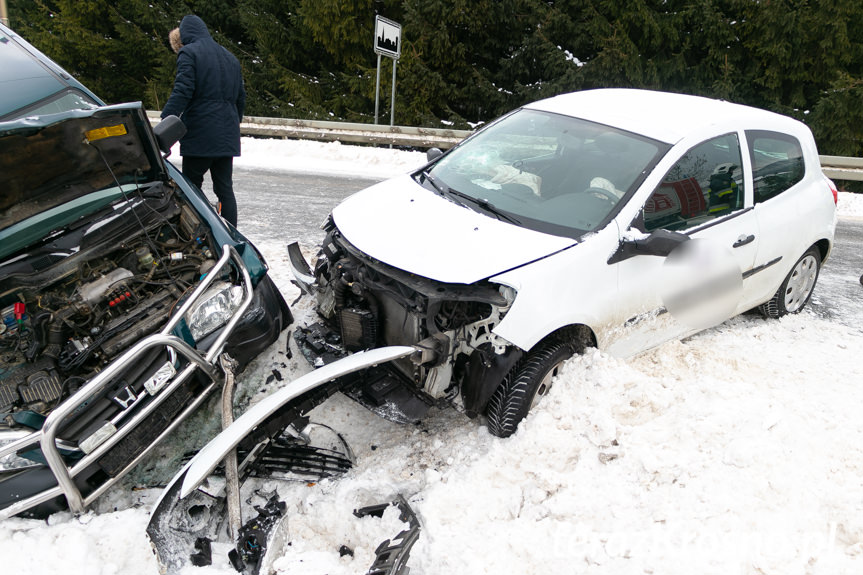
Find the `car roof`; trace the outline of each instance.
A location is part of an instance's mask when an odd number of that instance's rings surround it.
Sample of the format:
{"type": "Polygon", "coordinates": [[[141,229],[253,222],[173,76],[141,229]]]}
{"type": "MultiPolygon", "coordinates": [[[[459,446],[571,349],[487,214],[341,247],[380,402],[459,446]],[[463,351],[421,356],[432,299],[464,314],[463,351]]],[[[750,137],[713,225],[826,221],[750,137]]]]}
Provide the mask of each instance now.
{"type": "Polygon", "coordinates": [[[9,28],[0,23],[0,60],[3,64],[0,68],[0,118],[50,97],[55,94],[72,89],[82,92],[99,104],[103,103],[99,98],[58,65],[31,45],[9,28]]]}
{"type": "Polygon", "coordinates": [[[529,104],[527,108],[562,114],[600,123],[643,135],[670,144],[675,144],[688,134],[701,128],[719,125],[727,125],[736,129],[745,128],[754,123],[763,126],[766,122],[793,133],[798,133],[803,124],[789,117],[763,110],[725,101],[690,95],[635,89],[597,89],[564,94],[529,104]]]}

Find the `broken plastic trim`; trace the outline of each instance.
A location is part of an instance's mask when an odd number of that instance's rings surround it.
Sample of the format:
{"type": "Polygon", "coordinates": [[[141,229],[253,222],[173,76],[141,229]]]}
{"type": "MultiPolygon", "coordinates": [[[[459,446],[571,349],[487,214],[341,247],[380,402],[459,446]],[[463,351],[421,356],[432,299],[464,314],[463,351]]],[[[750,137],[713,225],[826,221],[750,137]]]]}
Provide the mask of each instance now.
{"type": "Polygon", "coordinates": [[[290,401],[305,393],[347,374],[388,361],[408,356],[416,350],[411,346],[390,346],[357,353],[304,375],[253,406],[201,450],[190,463],[181,487],[180,498],[185,498],[191,493],[207,478],[226,455],[260,424],[290,401]]]}
{"type": "Polygon", "coordinates": [[[391,505],[397,507],[400,512],[400,520],[409,525],[408,529],[402,531],[391,540],[387,539],[380,544],[375,551],[376,557],[366,575],[407,575],[408,571],[406,564],[411,548],[418,539],[421,527],[416,515],[402,495],[398,495],[392,503],[368,506],[354,511],[354,515],[358,517],[374,516],[381,517],[386,508],[391,505]]]}

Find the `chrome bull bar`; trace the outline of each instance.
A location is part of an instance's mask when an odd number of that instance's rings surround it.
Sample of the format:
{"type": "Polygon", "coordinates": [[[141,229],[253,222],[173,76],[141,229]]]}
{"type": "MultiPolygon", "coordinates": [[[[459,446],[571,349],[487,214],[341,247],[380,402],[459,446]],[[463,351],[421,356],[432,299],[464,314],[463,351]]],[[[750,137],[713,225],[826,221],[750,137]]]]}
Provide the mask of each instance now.
{"type": "Polygon", "coordinates": [[[89,381],[85,386],[54,409],[44,422],[42,428],[0,449],[0,458],[27,448],[40,447],[44,457],[57,482],[56,486],[0,510],[0,520],[9,518],[61,495],[65,496],[70,511],[79,513],[124,476],[177,426],[197,408],[223,379],[222,372],[215,366],[226,342],[252,301],[254,293],[250,275],[239,254],[233,246],[225,244],[222,248],[222,256],[185,302],[159,332],[146,337],[133,346],[89,381]],[[173,380],[155,394],[152,400],[135,414],[110,437],[68,468],[59,451],[57,435],[65,419],[85,402],[103,392],[112,381],[112,377],[132,364],[147,350],[165,345],[172,360],[178,353],[190,362],[182,371],[173,376],[173,380]],[[180,414],[158,435],[154,441],[120,471],[85,497],[72,479],[96,461],[136,428],[179,388],[199,368],[211,381],[180,414]],[[180,338],[170,333],[198,301],[227,265],[232,260],[240,274],[244,296],[241,304],[204,355],[180,338]]]}

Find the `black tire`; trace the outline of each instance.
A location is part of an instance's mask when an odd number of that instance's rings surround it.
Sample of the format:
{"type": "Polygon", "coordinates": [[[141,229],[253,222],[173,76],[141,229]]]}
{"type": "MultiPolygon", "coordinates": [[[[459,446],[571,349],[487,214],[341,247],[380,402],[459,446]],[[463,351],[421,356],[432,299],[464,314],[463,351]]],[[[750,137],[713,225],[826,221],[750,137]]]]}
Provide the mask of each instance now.
{"type": "Polygon", "coordinates": [[[759,311],[765,316],[771,318],[778,318],[790,313],[798,313],[806,306],[814,290],[820,270],[821,258],[819,250],[813,246],[800,257],[771,300],[759,306],[759,311]]]}
{"type": "Polygon", "coordinates": [[[508,437],[516,431],[518,425],[532,408],[551,388],[551,378],[556,375],[562,363],[574,355],[573,347],[568,343],[555,342],[542,345],[530,353],[509,372],[492,396],[486,408],[487,426],[490,433],[498,437],[508,437]]]}

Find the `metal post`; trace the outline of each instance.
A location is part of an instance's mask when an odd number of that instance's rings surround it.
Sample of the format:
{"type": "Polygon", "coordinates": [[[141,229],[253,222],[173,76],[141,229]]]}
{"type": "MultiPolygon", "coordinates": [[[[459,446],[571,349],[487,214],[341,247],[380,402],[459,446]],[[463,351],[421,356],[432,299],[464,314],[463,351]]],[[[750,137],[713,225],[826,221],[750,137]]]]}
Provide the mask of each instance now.
{"type": "Polygon", "coordinates": [[[380,79],[381,69],[381,54],[377,54],[377,74],[375,94],[376,96],[375,101],[375,105],[374,124],[378,124],[379,102],[380,79]]]}
{"type": "Polygon", "coordinates": [[[391,112],[390,127],[394,126],[394,112],[395,104],[396,82],[396,73],[397,59],[393,58],[392,60],[393,64],[392,82],[391,103],[391,112]]]}
{"type": "MultiPolygon", "coordinates": [[[[235,447],[225,457],[226,496],[228,511],[228,528],[230,539],[235,540],[238,536],[242,521],[237,452],[235,447]]],[[[221,366],[225,375],[225,380],[223,388],[221,409],[223,431],[233,423],[233,404],[235,388],[234,371],[237,363],[224,352],[219,358],[221,366]]]]}
{"type": "Polygon", "coordinates": [[[4,24],[4,25],[8,26],[9,24],[7,9],[6,0],[0,0],[0,23],[4,24]]]}

